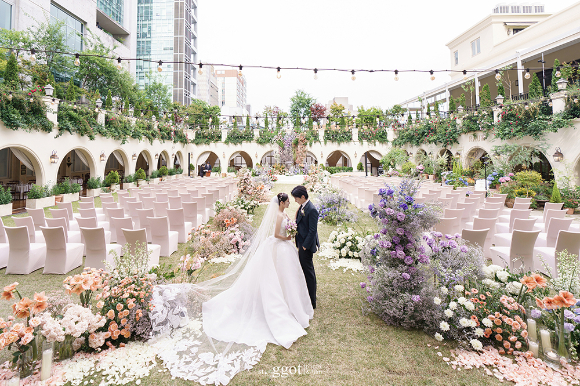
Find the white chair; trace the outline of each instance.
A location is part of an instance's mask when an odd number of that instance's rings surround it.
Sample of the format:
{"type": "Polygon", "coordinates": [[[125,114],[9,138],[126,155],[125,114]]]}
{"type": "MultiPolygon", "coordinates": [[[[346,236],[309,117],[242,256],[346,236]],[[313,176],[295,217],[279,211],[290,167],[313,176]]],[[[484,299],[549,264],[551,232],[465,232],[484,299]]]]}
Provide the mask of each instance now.
{"type": "Polygon", "coordinates": [[[0,219],[0,244],[8,243],[6,242],[8,241],[7,239],[4,228],[4,224],[1,218],[0,219]]]}
{"type": "Polygon", "coordinates": [[[555,210],[557,211],[562,210],[563,204],[564,203],[553,203],[547,202],[544,204],[543,221],[544,222],[546,222],[545,218],[548,210],[555,210]]]}
{"type": "Polygon", "coordinates": [[[115,209],[119,208],[118,204],[115,202],[104,202],[106,203],[102,203],[102,205],[103,211],[105,215],[106,221],[110,221],[109,209],[115,209]]]}
{"type": "Polygon", "coordinates": [[[4,243],[0,244],[0,269],[6,267],[8,263],[10,248],[9,244],[7,243],[4,243]]]}
{"type": "Polygon", "coordinates": [[[197,202],[182,202],[182,206],[184,210],[184,217],[186,222],[191,222],[193,227],[197,227],[201,224],[203,220],[203,216],[198,213],[197,206],[197,202]]]}
{"type": "Polygon", "coordinates": [[[568,231],[573,221],[573,218],[565,218],[561,219],[557,218],[551,218],[546,233],[540,233],[540,234],[536,243],[536,247],[555,247],[558,235],[560,231],[568,231]]]}
{"type": "Polygon", "coordinates": [[[21,227],[6,227],[5,229],[9,242],[9,255],[5,274],[29,274],[43,267],[45,263],[46,253],[46,244],[29,243],[28,228],[24,226],[21,227]]]}
{"type": "MultiPolygon", "coordinates": [[[[513,229],[514,230],[526,231],[530,231],[534,230],[534,224],[536,220],[535,218],[529,219],[524,219],[518,218],[514,220],[513,229]]],[[[513,233],[496,233],[494,242],[496,247],[509,247],[512,241],[513,233]]]]}
{"type": "Polygon", "coordinates": [[[89,202],[94,204],[94,197],[80,197],[80,202],[78,203],[87,203],[89,202]]]}
{"type": "Polygon", "coordinates": [[[513,227],[513,222],[518,218],[524,219],[528,219],[532,209],[513,209],[510,213],[508,222],[502,221],[502,219],[505,220],[505,216],[499,216],[498,221],[499,221],[496,225],[496,229],[498,233],[508,233],[512,231],[513,227]]]}
{"type": "Polygon", "coordinates": [[[501,211],[504,206],[504,204],[500,202],[485,202],[484,205],[484,209],[497,209],[501,211]]]}
{"type": "Polygon", "coordinates": [[[174,231],[178,232],[178,243],[183,243],[187,242],[187,236],[191,231],[193,224],[185,221],[184,212],[183,207],[178,209],[167,209],[167,216],[169,221],[170,227],[170,231],[174,231]]]}
{"type": "Polygon", "coordinates": [[[539,229],[543,232],[547,232],[547,230],[550,220],[555,218],[560,219],[564,219],[566,215],[567,210],[565,209],[563,210],[549,209],[544,212],[543,217],[537,216],[532,217],[543,221],[535,224],[535,229],[539,229]]]}
{"type": "Polygon", "coordinates": [[[495,225],[497,221],[497,217],[492,219],[488,218],[481,218],[475,217],[473,224],[472,229],[475,230],[489,229],[486,238],[484,246],[484,255],[487,259],[491,259],[490,249],[494,239],[495,229],[495,225]]]}
{"type": "Polygon", "coordinates": [[[158,217],[166,217],[167,215],[167,209],[169,208],[169,204],[167,200],[162,202],[154,202],[154,208],[155,216],[158,217]]]}
{"type": "MultiPolygon", "coordinates": [[[[558,235],[557,241],[555,247],[538,247],[534,248],[534,255],[541,255],[551,269],[551,273],[553,277],[557,277],[558,254],[565,250],[569,253],[578,256],[580,255],[580,232],[574,232],[561,230],[558,235]]],[[[538,268],[542,266],[539,257],[535,263],[538,268]]]]}
{"type": "Polygon", "coordinates": [[[171,197],[177,197],[179,196],[179,192],[178,189],[169,189],[168,191],[167,189],[168,198],[171,197]]]}
{"type": "Polygon", "coordinates": [[[169,222],[167,217],[148,217],[151,229],[152,236],[151,240],[152,244],[156,244],[161,246],[160,256],[168,257],[178,249],[178,232],[170,231],[169,226],[169,222]]]}
{"type": "Polygon", "coordinates": [[[497,197],[497,195],[494,196],[485,198],[484,204],[485,203],[498,203],[505,204],[505,197],[497,197]]]}
{"type": "Polygon", "coordinates": [[[131,253],[134,253],[137,245],[141,246],[147,245],[147,251],[149,255],[149,267],[153,267],[159,265],[159,260],[160,256],[161,246],[156,244],[147,244],[147,235],[145,229],[139,229],[135,230],[123,229],[124,235],[127,242],[131,246],[130,249],[131,253]]]}
{"type": "Polygon", "coordinates": [[[97,208],[82,208],[78,209],[79,213],[79,217],[89,218],[90,217],[95,217],[98,221],[103,223],[107,223],[106,217],[104,213],[99,215],[96,209],[97,208]]]}
{"type": "Polygon", "coordinates": [[[34,223],[31,217],[12,217],[16,227],[24,226],[28,228],[29,242],[32,243],[45,243],[44,235],[42,231],[35,231],[34,223]]]}
{"type": "Polygon", "coordinates": [[[59,209],[66,209],[68,214],[69,221],[70,221],[74,220],[72,203],[70,202],[64,203],[66,202],[60,202],[56,204],[59,209]]]}
{"type": "Polygon", "coordinates": [[[501,222],[507,222],[510,214],[512,210],[523,210],[530,209],[530,204],[526,202],[515,202],[510,210],[510,208],[503,208],[501,212],[500,218],[501,222]]]}
{"type": "Polygon", "coordinates": [[[485,247],[485,243],[489,229],[480,229],[476,230],[466,229],[462,229],[462,238],[468,243],[477,246],[481,247],[483,252],[485,247]]]}
{"type": "Polygon", "coordinates": [[[507,262],[510,269],[515,269],[522,265],[524,271],[533,271],[540,268],[534,261],[533,256],[535,242],[540,231],[524,231],[514,230],[512,240],[510,247],[491,247],[490,250],[493,264],[503,266],[507,265],[503,262],[507,262]]]}
{"type": "Polygon", "coordinates": [[[116,236],[116,231],[114,227],[114,223],[111,218],[121,218],[125,217],[124,210],[123,208],[110,208],[109,210],[108,208],[109,221],[110,223],[109,228],[111,232],[111,239],[112,243],[117,241],[116,236]]]}
{"type": "Polygon", "coordinates": [[[26,210],[30,217],[33,219],[35,230],[40,231],[40,227],[42,226],[46,226],[44,209],[41,208],[37,209],[26,208],[26,210]]]}
{"type": "Polygon", "coordinates": [[[48,227],[62,227],[65,231],[65,238],[66,242],[75,243],[81,243],[81,235],[80,231],[69,231],[65,218],[46,218],[45,220],[48,227]]]}
{"type": "Polygon", "coordinates": [[[442,197],[438,198],[438,200],[440,203],[442,208],[451,208],[451,203],[452,205],[453,198],[441,198],[442,197]]]}
{"type": "Polygon", "coordinates": [[[155,196],[155,200],[158,202],[168,202],[168,194],[166,193],[157,193],[155,196]]]}
{"type": "Polygon", "coordinates": [[[143,209],[154,209],[154,205],[153,203],[157,200],[153,197],[142,197],[143,209]]]}
{"type": "Polygon", "coordinates": [[[150,217],[154,217],[154,211],[151,207],[146,209],[137,209],[140,224],[141,228],[145,229],[147,233],[147,240],[152,240],[151,228],[150,223],[148,219],[150,217]]]}
{"type": "Polygon", "coordinates": [[[143,209],[143,203],[139,201],[137,202],[127,202],[129,215],[130,216],[135,224],[136,229],[137,228],[141,228],[140,225],[139,216],[137,210],[138,209],[143,209]]]}
{"type": "MultiPolygon", "coordinates": [[[[80,227],[89,228],[96,228],[100,227],[100,226],[97,220],[93,217],[87,218],[81,217],[77,217],[77,221],[79,225],[79,229],[80,227]]],[[[110,244],[111,242],[111,232],[106,229],[103,227],[105,231],[105,240],[106,244],[110,244]]],[[[85,244],[84,237],[81,231],[81,243],[85,244]]],[[[84,255],[86,255],[86,247],[83,252],[84,255]]],[[[108,228],[109,223],[106,223],[108,228]]]]}
{"type": "MultiPolygon", "coordinates": [[[[476,217],[481,218],[497,218],[499,214],[500,209],[478,209],[480,210],[476,213],[476,217]]],[[[465,228],[468,229],[473,229],[473,221],[472,221],[465,223],[465,228]]]]}
{"type": "Polygon", "coordinates": [[[101,200],[101,204],[107,203],[111,203],[115,202],[114,197],[112,195],[108,196],[101,194],[100,198],[101,200]]]}
{"type": "Polygon", "coordinates": [[[169,203],[169,208],[172,209],[177,209],[182,208],[182,198],[179,196],[170,196],[168,197],[169,203]]]}
{"type": "Polygon", "coordinates": [[[121,246],[116,244],[106,244],[104,230],[100,228],[81,228],[81,231],[85,240],[86,250],[86,257],[84,266],[97,269],[101,268],[105,268],[105,261],[114,266],[114,259],[111,253],[116,252],[120,257],[121,251],[121,246]]]}
{"type": "Polygon", "coordinates": [[[448,234],[450,235],[454,235],[457,231],[457,219],[458,218],[455,217],[451,218],[440,218],[440,221],[434,226],[433,230],[437,232],[441,232],[444,235],[448,234]]]}
{"type": "Polygon", "coordinates": [[[46,255],[43,274],[65,274],[82,264],[84,244],[80,243],[67,243],[65,239],[65,230],[61,227],[42,227],[41,229],[44,235],[46,242],[46,255]]]}
{"type": "Polygon", "coordinates": [[[465,223],[469,221],[473,218],[475,214],[476,205],[474,202],[468,203],[470,202],[459,203],[461,202],[457,203],[457,209],[465,209],[465,210],[462,217],[461,218],[462,223],[465,223]]]}
{"type": "Polygon", "coordinates": [[[128,211],[129,207],[129,203],[134,203],[138,201],[136,197],[126,197],[124,200],[122,207],[127,211],[128,211]]]}
{"type": "Polygon", "coordinates": [[[127,229],[131,230],[134,229],[134,224],[132,218],[126,217],[121,218],[114,218],[110,219],[115,223],[115,228],[117,235],[117,244],[123,247],[126,243],[126,241],[123,230],[127,229]]]}

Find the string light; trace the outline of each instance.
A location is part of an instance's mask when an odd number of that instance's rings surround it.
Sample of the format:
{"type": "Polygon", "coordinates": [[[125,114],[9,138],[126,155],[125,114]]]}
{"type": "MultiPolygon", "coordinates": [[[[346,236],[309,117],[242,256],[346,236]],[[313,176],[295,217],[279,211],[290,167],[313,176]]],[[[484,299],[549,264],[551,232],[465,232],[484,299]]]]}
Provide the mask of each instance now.
{"type": "Polygon", "coordinates": [[[243,68],[242,65],[239,65],[239,67],[238,76],[241,77],[243,76],[242,69],[243,68]]]}
{"type": "Polygon", "coordinates": [[[122,63],[121,65],[122,60],[119,56],[117,59],[117,67],[120,71],[122,68],[122,63]]]}
{"type": "Polygon", "coordinates": [[[527,111],[529,108],[529,106],[528,102],[525,102],[524,106],[527,111]]]}
{"type": "Polygon", "coordinates": [[[157,70],[158,72],[162,72],[163,71],[162,66],[163,62],[160,60],[159,59],[157,70]]]}
{"type": "Polygon", "coordinates": [[[557,65],[556,70],[555,76],[559,78],[560,76],[561,78],[560,66],[558,66],[557,65]]]}
{"type": "Polygon", "coordinates": [[[399,76],[398,75],[399,71],[397,70],[394,71],[395,75],[394,80],[397,81],[399,80],[399,76]]]}
{"type": "Polygon", "coordinates": [[[202,69],[203,65],[201,61],[199,63],[199,67],[198,74],[201,76],[203,74],[203,70],[202,69]]]}
{"type": "Polygon", "coordinates": [[[80,56],[77,52],[75,55],[75,59],[74,64],[75,66],[79,66],[80,64],[80,56]]]}
{"type": "Polygon", "coordinates": [[[552,99],[550,99],[548,104],[551,108],[553,105],[552,99]]]}
{"type": "Polygon", "coordinates": [[[356,70],[352,70],[351,72],[352,74],[351,78],[353,82],[354,81],[356,80],[355,71],[356,70]]]}
{"type": "Polygon", "coordinates": [[[431,70],[429,72],[431,76],[430,77],[431,81],[434,81],[435,79],[434,72],[435,71],[431,70]]]}
{"type": "Polygon", "coordinates": [[[527,67],[526,72],[524,76],[525,79],[530,79],[531,75],[530,74],[530,69],[528,68],[527,67]]]}
{"type": "Polygon", "coordinates": [[[31,62],[35,62],[36,60],[35,52],[36,52],[34,48],[31,48],[30,51],[31,54],[30,59],[31,62]]]}
{"type": "Polygon", "coordinates": [[[501,76],[498,69],[495,69],[495,78],[498,82],[501,78],[501,76]]]}
{"type": "Polygon", "coordinates": [[[279,67],[277,67],[277,79],[280,79],[281,77],[281,68],[279,67]]]}
{"type": "Polygon", "coordinates": [[[13,97],[12,92],[9,92],[8,99],[10,101],[11,101],[13,97]]]}
{"type": "Polygon", "coordinates": [[[466,80],[467,78],[467,71],[465,70],[463,70],[463,79],[466,80]]]}
{"type": "Polygon", "coordinates": [[[318,70],[316,67],[314,70],[314,79],[317,80],[318,78],[318,74],[317,76],[318,70]]]}

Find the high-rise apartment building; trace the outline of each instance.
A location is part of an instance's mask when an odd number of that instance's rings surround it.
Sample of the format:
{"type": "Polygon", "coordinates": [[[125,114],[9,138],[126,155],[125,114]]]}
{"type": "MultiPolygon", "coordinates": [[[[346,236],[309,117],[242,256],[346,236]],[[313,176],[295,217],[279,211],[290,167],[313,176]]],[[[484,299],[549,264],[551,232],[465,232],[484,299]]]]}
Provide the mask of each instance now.
{"type": "Polygon", "coordinates": [[[137,61],[136,74],[137,82],[143,86],[148,82],[149,75],[158,76],[161,81],[171,87],[173,101],[188,105],[197,94],[197,82],[194,64],[197,58],[197,0],[137,0],[137,58],[144,59],[148,61],[137,61]],[[162,72],[157,71],[159,61],[162,61],[162,72]]]}
{"type": "Polygon", "coordinates": [[[213,65],[208,65],[203,67],[202,74],[197,76],[197,99],[203,100],[207,103],[212,106],[219,106],[219,96],[217,80],[216,73],[215,69],[213,65]]]}
{"type": "Polygon", "coordinates": [[[217,70],[216,73],[218,89],[218,106],[220,106],[224,115],[232,115],[241,116],[249,114],[246,101],[247,97],[247,83],[245,77],[236,70],[217,70]]]}

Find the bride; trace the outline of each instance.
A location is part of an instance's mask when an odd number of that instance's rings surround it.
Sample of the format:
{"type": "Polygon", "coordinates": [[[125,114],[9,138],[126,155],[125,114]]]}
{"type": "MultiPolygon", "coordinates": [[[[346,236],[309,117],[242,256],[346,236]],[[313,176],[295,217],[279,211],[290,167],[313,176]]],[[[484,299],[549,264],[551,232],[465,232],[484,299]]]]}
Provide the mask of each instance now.
{"type": "Polygon", "coordinates": [[[306,334],[305,330],[313,316],[313,310],[296,249],[286,231],[286,224],[290,220],[284,211],[290,203],[287,193],[279,193],[270,203],[263,220],[248,249],[223,275],[205,282],[193,284],[172,284],[155,287],[153,298],[154,308],[150,315],[153,327],[153,344],[158,348],[159,356],[173,376],[195,381],[204,384],[227,384],[238,372],[250,369],[258,362],[268,343],[273,343],[288,348],[300,337],[306,334]]]}

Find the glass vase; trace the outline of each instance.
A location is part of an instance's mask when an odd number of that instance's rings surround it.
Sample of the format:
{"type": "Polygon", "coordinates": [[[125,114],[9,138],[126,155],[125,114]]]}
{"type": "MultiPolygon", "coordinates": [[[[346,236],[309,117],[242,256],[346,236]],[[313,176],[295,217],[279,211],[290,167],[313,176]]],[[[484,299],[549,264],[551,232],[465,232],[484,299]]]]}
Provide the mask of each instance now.
{"type": "Polygon", "coordinates": [[[566,361],[570,361],[570,349],[569,351],[571,340],[570,333],[566,331],[562,325],[556,323],[555,330],[555,334],[554,349],[556,350],[557,354],[561,359],[565,359],[566,361]]]}
{"type": "Polygon", "coordinates": [[[74,356],[74,352],[72,344],[74,339],[72,336],[66,336],[64,341],[62,342],[55,342],[55,350],[58,354],[58,360],[61,361],[72,358],[74,356]]]}
{"type": "Polygon", "coordinates": [[[24,379],[32,375],[34,368],[35,362],[33,358],[33,352],[32,348],[29,348],[25,351],[21,352],[19,358],[17,362],[17,370],[20,379],[24,379]]]}

